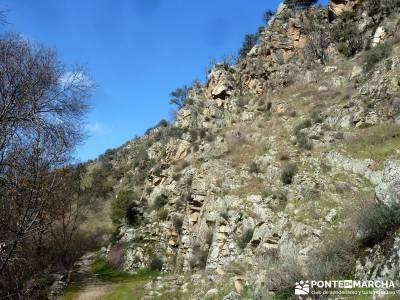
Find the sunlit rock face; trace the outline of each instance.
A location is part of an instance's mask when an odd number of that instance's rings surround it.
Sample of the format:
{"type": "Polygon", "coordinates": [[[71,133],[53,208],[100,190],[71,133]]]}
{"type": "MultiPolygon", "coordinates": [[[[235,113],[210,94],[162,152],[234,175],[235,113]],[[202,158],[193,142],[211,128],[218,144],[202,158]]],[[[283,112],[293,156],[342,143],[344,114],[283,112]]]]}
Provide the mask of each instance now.
{"type": "Polygon", "coordinates": [[[330,13],[334,16],[338,16],[344,13],[344,12],[353,10],[361,1],[359,0],[330,0],[329,5],[329,9],[330,13]]]}
{"type": "Polygon", "coordinates": [[[230,96],[233,88],[233,80],[232,71],[228,67],[223,64],[215,66],[211,71],[208,77],[207,86],[206,84],[206,89],[209,95],[214,99],[220,99],[224,100],[230,96]]]}

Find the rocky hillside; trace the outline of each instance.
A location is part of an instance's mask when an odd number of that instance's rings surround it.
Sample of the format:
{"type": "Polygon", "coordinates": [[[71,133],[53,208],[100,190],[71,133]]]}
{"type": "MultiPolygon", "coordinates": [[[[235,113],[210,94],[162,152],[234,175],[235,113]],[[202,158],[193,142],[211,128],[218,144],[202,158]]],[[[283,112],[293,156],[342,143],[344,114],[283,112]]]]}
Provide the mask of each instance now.
{"type": "Polygon", "coordinates": [[[89,163],[85,184],[100,186],[99,197],[112,197],[111,214],[116,229],[111,241],[99,254],[113,266],[132,274],[149,266],[166,274],[146,284],[142,297],[152,299],[157,297],[191,299],[213,298],[218,299],[263,299],[273,295],[288,297],[294,295],[294,282],[306,279],[326,280],[341,279],[399,279],[400,156],[400,25],[398,1],[383,1],[379,9],[370,8],[371,1],[331,0],[328,8],[292,9],[283,4],[259,35],[259,41],[246,56],[233,65],[228,61],[217,64],[210,70],[205,84],[194,83],[171,125],[163,121],[145,134],[89,163]]]}

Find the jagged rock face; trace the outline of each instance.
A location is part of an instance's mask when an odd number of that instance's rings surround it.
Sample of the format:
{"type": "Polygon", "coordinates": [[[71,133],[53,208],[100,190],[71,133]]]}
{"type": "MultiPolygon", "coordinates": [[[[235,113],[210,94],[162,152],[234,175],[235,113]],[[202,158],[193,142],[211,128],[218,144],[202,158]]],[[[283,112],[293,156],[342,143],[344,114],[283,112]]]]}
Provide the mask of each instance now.
{"type": "MultiPolygon", "coordinates": [[[[290,20],[289,25],[289,27],[287,33],[289,38],[293,43],[293,47],[296,49],[302,49],[305,47],[306,43],[306,37],[305,35],[302,31],[302,24],[300,20],[299,20],[293,19],[295,20],[290,20]]],[[[290,54],[288,57],[283,57],[286,58],[290,58],[290,54]]]]}
{"type": "MultiPolygon", "coordinates": [[[[307,44],[306,24],[310,19],[326,15],[326,11],[316,8],[311,9],[306,12],[291,10],[285,5],[281,5],[278,12],[270,21],[267,27],[260,34],[260,42],[248,53],[247,58],[240,66],[237,72],[237,77],[240,78],[240,83],[253,94],[257,95],[261,95],[272,90],[285,86],[291,80],[302,72],[302,66],[290,60],[293,57],[303,57],[305,48],[307,44]]],[[[327,18],[319,22],[324,22],[328,25],[327,18]]]]}
{"type": "Polygon", "coordinates": [[[371,248],[366,251],[366,256],[358,260],[356,264],[356,273],[357,277],[363,280],[385,280],[389,279],[398,281],[400,278],[399,268],[400,260],[400,237],[397,233],[392,240],[389,245],[377,245],[371,248]]]}
{"type": "Polygon", "coordinates": [[[380,27],[377,28],[373,37],[372,46],[373,47],[377,46],[379,44],[384,42],[385,40],[385,36],[386,34],[384,28],[380,26],[380,27]]]}
{"type": "Polygon", "coordinates": [[[329,5],[329,12],[335,16],[339,16],[344,13],[344,12],[353,10],[361,1],[359,0],[330,0],[329,5]]]}
{"type": "MultiPolygon", "coordinates": [[[[200,140],[199,151],[191,150],[192,141],[186,133],[163,144],[159,141],[147,149],[149,157],[157,161],[166,160],[161,172],[150,172],[148,183],[152,191],[144,196],[150,205],[158,195],[164,195],[167,200],[166,209],[170,212],[166,220],[157,220],[156,211],[146,212],[141,225],[133,230],[121,229],[120,242],[134,241],[126,250],[124,269],[131,271],[146,266],[154,253],[164,258],[164,268],[168,271],[177,270],[187,272],[195,272],[200,268],[192,262],[198,255],[205,255],[205,268],[220,275],[235,261],[244,261],[253,272],[265,253],[277,253],[282,256],[289,250],[298,254],[298,259],[305,262],[312,248],[319,243],[324,226],[332,226],[340,216],[340,208],[318,208],[319,224],[309,224],[307,220],[297,218],[299,207],[312,208],[313,201],[309,201],[307,192],[318,188],[329,193],[327,179],[320,174],[321,157],[297,156],[307,165],[312,165],[313,173],[296,175],[292,185],[287,188],[289,202],[285,211],[279,211],[279,199],[274,195],[264,195],[262,190],[239,196],[231,193],[255,179],[246,166],[233,164],[225,157],[229,152],[229,136],[234,135],[239,141],[238,145],[251,142],[264,145],[263,153],[253,159],[262,171],[256,178],[272,184],[272,189],[281,185],[281,166],[276,157],[279,150],[273,148],[282,142],[282,137],[260,135],[252,124],[261,120],[263,128],[272,125],[267,119],[263,119],[257,111],[256,97],[244,105],[237,106],[237,76],[241,74],[269,82],[277,74],[284,76],[286,68],[296,69],[297,65],[281,66],[270,62],[260,53],[248,58],[242,66],[235,68],[219,65],[212,70],[207,83],[202,92],[193,97],[193,105],[185,107],[178,112],[177,124],[182,127],[218,129],[227,129],[212,141],[200,140]],[[175,178],[174,163],[183,159],[189,163],[189,167],[181,171],[180,178],[175,178]],[[238,238],[249,229],[254,233],[246,246],[241,247],[238,238]],[[242,126],[253,128],[248,132],[234,130],[231,125],[240,121],[242,126]],[[182,219],[181,230],[176,230],[173,220],[178,217],[182,219]],[[240,133],[247,138],[242,140],[239,135],[230,132],[240,133]]],[[[366,81],[360,84],[352,97],[353,105],[343,104],[326,108],[324,122],[302,130],[305,135],[317,137],[313,144],[331,145],[338,141],[330,128],[356,128],[366,125],[372,126],[387,119],[390,110],[382,109],[384,104],[391,105],[394,114],[400,110],[399,100],[392,95],[397,95],[400,89],[398,76],[376,72],[366,81]],[[366,107],[361,105],[364,99],[381,99],[376,107],[366,107]],[[386,98],[393,100],[384,102],[386,98]]],[[[388,160],[380,170],[371,169],[372,160],[357,160],[334,151],[322,158],[333,167],[343,172],[359,174],[370,180],[378,198],[385,203],[389,203],[395,193],[399,194],[397,178],[400,178],[400,166],[398,161],[388,160]]],[[[338,66],[327,66],[319,73],[315,73],[311,77],[329,74],[328,81],[314,88],[316,93],[326,93],[332,88],[340,88],[347,83],[340,78],[361,78],[362,70],[357,74],[350,69],[347,75],[340,75],[338,66]]],[[[268,108],[269,112],[280,116],[278,122],[291,133],[296,122],[287,117],[297,96],[289,100],[269,95],[274,103],[268,108]]],[[[393,55],[391,69],[397,70],[400,65],[397,58],[393,55]]],[[[266,277],[261,273],[252,279],[263,281],[266,277]]],[[[285,146],[285,150],[291,151],[292,143],[285,146]]],[[[382,64],[382,72],[389,67],[382,64]]]]}
{"type": "Polygon", "coordinates": [[[224,100],[231,96],[234,85],[233,83],[234,79],[232,74],[232,70],[226,65],[216,65],[211,71],[208,77],[208,80],[206,85],[206,89],[209,95],[214,99],[220,99],[224,100]]]}
{"type": "Polygon", "coordinates": [[[189,108],[182,108],[182,109],[178,111],[176,118],[177,118],[177,126],[183,128],[187,128],[191,127],[192,123],[193,117],[194,112],[189,108]]]}
{"type": "MultiPolygon", "coordinates": [[[[334,56],[329,66],[306,70],[301,54],[306,42],[303,28],[306,21],[302,12],[291,11],[282,4],[277,15],[261,35],[259,44],[252,49],[245,59],[235,66],[217,65],[210,71],[206,85],[197,88],[190,98],[192,102],[178,111],[175,126],[186,130],[184,134],[165,140],[159,140],[146,147],[147,156],[158,163],[147,175],[143,188],[143,199],[149,209],[160,194],[168,201],[163,207],[169,215],[161,220],[155,208],[134,213],[142,215],[141,224],[135,228],[121,227],[118,241],[126,247],[124,269],[130,271],[147,266],[155,254],[163,258],[165,271],[196,272],[202,268],[219,275],[229,273],[229,267],[236,262],[243,262],[247,267],[245,278],[252,282],[264,282],[269,274],[257,268],[266,256],[278,254],[279,258],[294,252],[299,262],[306,263],[313,248],[317,247],[325,230],[343,221],[342,200],[349,201],[348,196],[340,196],[338,190],[355,192],[367,189],[385,204],[400,198],[400,156],[388,157],[377,170],[372,159],[358,159],[354,153],[343,153],[342,141],[349,132],[391,121],[396,118],[400,121],[400,57],[393,55],[367,76],[361,65],[334,56]],[[321,104],[321,120],[299,131],[310,138],[312,145],[327,150],[309,152],[298,147],[293,132],[298,124],[311,116],[311,112],[321,104]],[[302,168],[290,185],[283,185],[282,168],[291,161],[296,161],[302,168]],[[252,235],[245,245],[240,245],[240,236],[251,230],[252,235]],[[213,136],[191,137],[190,132],[204,130],[213,136]],[[278,157],[281,152],[287,152],[289,162],[284,162],[278,157]],[[246,144],[253,145],[235,156],[235,151],[246,144]],[[253,163],[261,170],[255,174],[248,167],[253,163]],[[348,175],[342,182],[336,182],[336,175],[348,175]],[[200,255],[204,265],[200,268],[195,261],[200,255]],[[177,171],[177,165],[183,160],[187,166],[177,171]],[[323,194],[323,198],[314,199],[314,194],[323,194]],[[252,157],[255,147],[262,149],[252,157]],[[180,226],[175,225],[177,218],[181,220],[180,226]]],[[[358,1],[332,1],[329,8],[338,15],[347,9],[353,9],[358,1]]],[[[371,256],[368,263],[359,262],[360,278],[387,255],[377,251],[378,260],[371,256]]],[[[314,8],[306,11],[327,16],[327,11],[314,8]]],[[[377,30],[376,41],[381,42],[383,30],[377,30]]],[[[241,279],[235,281],[236,290],[241,290],[241,279]]],[[[397,237],[394,250],[398,252],[399,242],[397,237]]],[[[150,135],[158,133],[155,128],[150,135]]],[[[385,27],[389,37],[391,32],[385,27]]]]}
{"type": "MultiPolygon", "coordinates": [[[[306,39],[302,30],[302,22],[303,17],[301,13],[290,18],[287,22],[284,17],[280,17],[278,16],[271,20],[269,30],[262,35],[260,45],[263,50],[262,51],[263,55],[271,56],[272,60],[276,60],[276,58],[282,58],[286,60],[296,54],[296,51],[304,48],[306,39]]],[[[281,14],[283,14],[287,8],[282,8],[281,14]]]]}

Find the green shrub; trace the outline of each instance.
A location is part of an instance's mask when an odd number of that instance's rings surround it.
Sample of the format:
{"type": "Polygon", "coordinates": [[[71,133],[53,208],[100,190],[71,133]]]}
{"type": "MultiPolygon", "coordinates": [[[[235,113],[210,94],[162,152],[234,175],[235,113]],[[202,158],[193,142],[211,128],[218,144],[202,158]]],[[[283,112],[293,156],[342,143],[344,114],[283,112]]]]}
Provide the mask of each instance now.
{"type": "Polygon", "coordinates": [[[300,122],[300,123],[296,125],[296,127],[294,129],[294,134],[297,135],[301,130],[306,128],[310,128],[312,125],[311,119],[307,119],[300,122]]]}
{"type": "Polygon", "coordinates": [[[287,192],[285,189],[281,189],[274,191],[268,189],[264,191],[263,190],[262,196],[263,198],[267,198],[271,197],[274,201],[270,204],[270,206],[274,211],[278,211],[282,210],[286,207],[287,201],[287,192]]]}
{"type": "Polygon", "coordinates": [[[253,162],[252,162],[249,167],[249,172],[252,173],[259,173],[260,171],[260,169],[257,163],[253,162]]]}
{"type": "Polygon", "coordinates": [[[163,267],[164,263],[163,259],[162,258],[158,256],[153,256],[155,257],[152,257],[149,265],[149,269],[155,271],[161,271],[163,267]]]}
{"type": "Polygon", "coordinates": [[[220,215],[221,217],[227,221],[229,220],[229,216],[228,212],[222,212],[220,215]]]}
{"type": "Polygon", "coordinates": [[[206,136],[207,134],[207,130],[203,128],[202,128],[200,129],[199,130],[199,136],[202,141],[206,136]]]}
{"type": "Polygon", "coordinates": [[[249,52],[257,43],[259,38],[257,34],[246,34],[241,48],[239,51],[239,57],[242,59],[246,57],[246,56],[249,52]]]}
{"type": "Polygon", "coordinates": [[[175,204],[176,209],[179,211],[179,210],[183,210],[191,200],[191,193],[184,193],[186,194],[182,194],[179,199],[175,204]]]}
{"type": "Polygon", "coordinates": [[[370,71],[375,65],[384,59],[390,56],[391,50],[392,52],[392,46],[387,43],[383,43],[385,44],[380,44],[366,52],[364,59],[364,67],[366,71],[370,71]]]}
{"type": "Polygon", "coordinates": [[[153,169],[152,171],[153,175],[157,176],[157,177],[161,176],[162,173],[164,169],[164,166],[161,164],[157,164],[153,169]]]}
{"type": "Polygon", "coordinates": [[[208,143],[209,141],[209,143],[214,141],[215,139],[215,135],[209,132],[206,136],[205,139],[208,143]]]}
{"type": "Polygon", "coordinates": [[[281,211],[285,210],[287,203],[288,198],[287,197],[287,192],[285,191],[280,191],[280,193],[276,194],[274,199],[278,200],[279,201],[275,204],[277,205],[272,205],[271,208],[275,211],[281,211]]]}
{"type": "Polygon", "coordinates": [[[247,245],[252,239],[254,233],[254,229],[247,228],[241,235],[240,235],[236,238],[236,242],[238,246],[242,249],[244,249],[247,245]]]}
{"type": "Polygon", "coordinates": [[[275,14],[275,12],[271,10],[268,10],[264,12],[263,17],[265,24],[267,24],[267,26],[269,22],[275,14]]]}
{"type": "Polygon", "coordinates": [[[296,137],[296,144],[302,149],[308,150],[312,150],[313,148],[313,144],[311,140],[303,133],[299,132],[296,137]]]}
{"type": "Polygon", "coordinates": [[[135,198],[136,197],[134,192],[125,190],[121,190],[117,195],[116,197],[111,204],[111,218],[113,223],[115,224],[119,224],[122,218],[126,217],[127,215],[128,208],[130,204],[135,198]]]}
{"type": "Polygon", "coordinates": [[[347,57],[351,57],[361,50],[363,45],[362,35],[357,26],[354,26],[355,22],[355,12],[344,12],[339,18],[336,24],[333,28],[332,33],[332,37],[338,48],[338,51],[347,57]]]}
{"type": "Polygon", "coordinates": [[[166,196],[162,195],[158,195],[154,200],[153,204],[153,208],[158,210],[164,207],[168,202],[168,200],[166,196]]]}
{"type": "MultiPolygon", "coordinates": [[[[248,271],[248,265],[244,262],[241,260],[234,260],[236,261],[232,261],[227,265],[225,267],[225,271],[229,274],[233,274],[241,276],[245,275],[248,271]]],[[[260,298],[255,298],[258,299],[262,299],[260,298]]]]}
{"type": "Polygon", "coordinates": [[[157,217],[160,221],[164,221],[167,220],[169,214],[169,210],[164,208],[160,209],[159,209],[157,213],[157,217]]]}
{"type": "Polygon", "coordinates": [[[335,183],[335,189],[336,193],[341,194],[347,193],[351,191],[351,186],[349,184],[342,182],[339,182],[335,183]]]}
{"type": "Polygon", "coordinates": [[[245,106],[249,104],[250,100],[249,96],[242,96],[238,98],[237,97],[236,103],[239,108],[243,108],[245,106]]]}
{"type": "Polygon", "coordinates": [[[199,135],[197,129],[190,129],[189,133],[192,141],[196,141],[197,140],[199,135]]]}
{"type": "Polygon", "coordinates": [[[272,199],[276,199],[282,201],[287,201],[287,193],[286,191],[282,189],[283,190],[272,191],[268,189],[264,191],[263,190],[262,197],[266,198],[271,197],[272,199]]]}
{"type": "Polygon", "coordinates": [[[338,235],[334,236],[328,236],[321,242],[321,246],[313,251],[311,255],[312,259],[308,267],[311,278],[317,278],[320,280],[330,280],[333,278],[339,280],[353,277],[353,274],[355,267],[357,248],[353,238],[342,232],[338,235]]]}
{"type": "Polygon", "coordinates": [[[179,181],[182,175],[181,173],[174,173],[172,177],[173,180],[175,181],[179,181]]]}
{"type": "Polygon", "coordinates": [[[319,124],[323,123],[324,119],[320,110],[314,110],[311,115],[311,119],[312,119],[314,123],[319,123],[319,124]]]}
{"type": "Polygon", "coordinates": [[[278,157],[279,159],[279,160],[283,161],[287,161],[290,160],[290,157],[288,153],[282,152],[284,153],[280,153],[278,157]]]}
{"type": "Polygon", "coordinates": [[[128,206],[126,210],[126,219],[128,224],[131,225],[138,225],[140,221],[142,214],[143,214],[142,209],[139,205],[139,202],[133,201],[128,206]]]}
{"type": "Polygon", "coordinates": [[[388,205],[381,203],[377,203],[374,199],[362,201],[361,205],[356,208],[351,216],[349,221],[362,244],[366,246],[371,246],[382,241],[392,233],[400,228],[400,203],[394,202],[388,205]]]}
{"type": "Polygon", "coordinates": [[[289,253],[285,253],[285,258],[276,259],[271,262],[268,262],[269,266],[267,267],[268,272],[266,275],[265,281],[266,285],[265,284],[266,291],[262,292],[260,299],[264,295],[272,291],[273,291],[275,295],[273,299],[293,299],[293,283],[299,282],[307,278],[305,275],[302,267],[297,260],[295,254],[289,253]]]}
{"type": "Polygon", "coordinates": [[[177,233],[181,234],[182,232],[183,221],[183,217],[181,216],[175,215],[173,218],[173,224],[175,229],[177,233]]]}
{"type": "Polygon", "coordinates": [[[206,267],[208,255],[209,253],[209,245],[207,245],[207,248],[202,248],[200,244],[196,244],[193,246],[192,257],[189,263],[191,268],[192,269],[197,268],[203,269],[206,267]]]}
{"type": "Polygon", "coordinates": [[[325,161],[321,161],[320,166],[321,170],[323,174],[329,174],[327,173],[331,172],[332,168],[331,165],[330,165],[326,162],[325,161]]]}
{"type": "Polygon", "coordinates": [[[157,123],[156,127],[167,127],[168,126],[168,122],[164,119],[163,119],[161,120],[160,120],[158,124],[157,123]]]}
{"type": "Polygon", "coordinates": [[[169,127],[168,131],[164,134],[167,134],[165,135],[171,138],[175,138],[179,139],[181,138],[183,134],[187,132],[187,128],[173,127],[169,127]]]}
{"type": "Polygon", "coordinates": [[[176,172],[180,172],[189,166],[191,164],[187,161],[185,160],[182,160],[178,161],[174,169],[175,169],[176,172]]]}
{"type": "Polygon", "coordinates": [[[317,188],[308,186],[305,186],[301,188],[301,193],[305,200],[316,200],[320,198],[321,197],[321,193],[320,192],[317,188]]]}
{"type": "Polygon", "coordinates": [[[287,112],[287,114],[288,116],[293,118],[297,116],[297,113],[295,109],[291,108],[289,108],[287,112]]]}
{"type": "Polygon", "coordinates": [[[211,246],[213,239],[213,235],[214,235],[212,230],[210,229],[209,229],[206,234],[205,239],[206,244],[210,246],[211,246]]]}
{"type": "Polygon", "coordinates": [[[284,184],[287,185],[291,184],[293,180],[293,178],[296,174],[298,170],[297,167],[297,165],[293,163],[288,163],[284,168],[281,175],[281,179],[284,184]]]}
{"type": "Polygon", "coordinates": [[[199,144],[196,143],[192,145],[193,152],[198,152],[199,150],[199,144]]]}
{"type": "Polygon", "coordinates": [[[190,98],[187,98],[185,104],[190,106],[191,105],[195,104],[194,103],[194,99],[190,98]]]}
{"type": "Polygon", "coordinates": [[[287,200],[287,191],[285,190],[278,190],[273,193],[273,197],[271,198],[276,199],[277,199],[281,202],[286,202],[287,200]]]}
{"type": "Polygon", "coordinates": [[[178,88],[174,91],[170,93],[171,98],[170,100],[170,104],[176,105],[178,108],[179,109],[180,109],[185,105],[187,104],[187,101],[189,89],[187,86],[183,86],[182,88],[178,88]]]}
{"type": "Polygon", "coordinates": [[[267,119],[271,118],[272,116],[272,112],[270,111],[266,111],[264,114],[264,118],[267,119]]]}

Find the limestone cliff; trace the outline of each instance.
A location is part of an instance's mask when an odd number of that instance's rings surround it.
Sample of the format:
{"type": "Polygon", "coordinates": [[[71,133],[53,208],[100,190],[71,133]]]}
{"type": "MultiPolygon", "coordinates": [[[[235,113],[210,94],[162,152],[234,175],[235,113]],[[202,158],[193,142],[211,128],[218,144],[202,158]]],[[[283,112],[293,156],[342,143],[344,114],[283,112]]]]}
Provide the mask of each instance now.
{"type": "MultiPolygon", "coordinates": [[[[236,291],[228,299],[240,299],[247,289],[254,300],[281,291],[274,280],[286,271],[278,268],[290,262],[293,272],[312,277],[309,264],[317,249],[323,247],[331,235],[346,228],[349,206],[359,207],[364,199],[370,198],[386,205],[399,200],[400,151],[400,54],[398,13],[387,14],[371,27],[368,22],[370,17],[363,13],[359,0],[331,0],[328,8],[311,8],[301,11],[293,10],[282,5],[262,32],[258,43],[245,58],[233,65],[226,63],[216,64],[209,72],[205,84],[196,83],[190,90],[186,103],[177,113],[173,124],[157,126],[144,135],[106,154],[102,159],[107,160],[114,172],[119,174],[112,187],[116,196],[120,190],[134,190],[137,196],[128,209],[134,221],[123,218],[113,240],[102,253],[109,258],[123,246],[121,268],[132,273],[149,265],[155,257],[162,259],[162,269],[173,277],[161,278],[182,291],[187,287],[184,274],[192,274],[190,279],[199,289],[207,279],[236,291]],[[344,56],[333,31],[341,24],[340,14],[354,9],[353,27],[359,28],[360,46],[350,60],[344,56]],[[380,44],[390,45],[391,52],[367,70],[364,50],[380,44]],[[375,38],[377,28],[386,34],[375,38]],[[320,45],[323,57],[314,48],[320,45]]],[[[362,278],[382,276],[380,272],[370,272],[376,264],[383,269],[382,255],[394,256],[390,246],[383,251],[378,244],[363,248],[354,271],[362,278]]],[[[384,273],[394,280],[399,279],[397,272],[384,273]]],[[[392,242],[394,251],[398,251],[398,236],[392,242]]]]}

